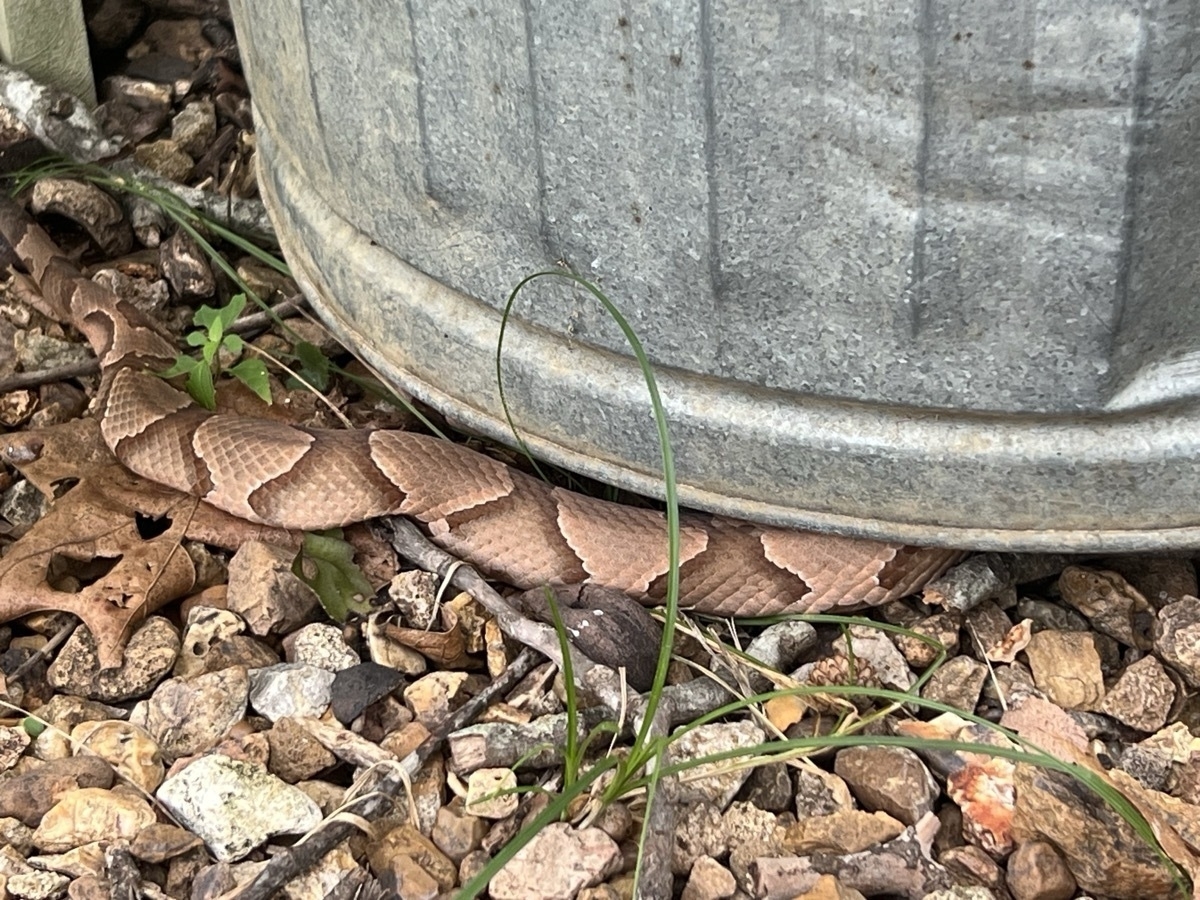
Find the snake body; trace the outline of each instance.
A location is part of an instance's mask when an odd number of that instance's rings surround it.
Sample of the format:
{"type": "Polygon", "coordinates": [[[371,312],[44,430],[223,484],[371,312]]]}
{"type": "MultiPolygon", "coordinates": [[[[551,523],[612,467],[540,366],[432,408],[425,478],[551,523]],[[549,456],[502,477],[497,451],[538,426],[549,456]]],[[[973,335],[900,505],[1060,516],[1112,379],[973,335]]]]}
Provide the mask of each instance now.
{"type": "MultiPolygon", "coordinates": [[[[404,515],[421,524],[435,543],[490,575],[524,589],[548,583],[596,582],[652,603],[664,595],[668,563],[664,518],[660,512],[613,503],[555,487],[459,445],[407,431],[311,429],[258,418],[208,412],[155,373],[173,363],[177,349],[142,312],[110,290],[86,278],[15,201],[0,202],[0,230],[36,287],[44,312],[79,329],[98,353],[102,380],[94,408],[106,443],[125,466],[147,479],[193,495],[218,508],[249,521],[291,530],[327,529],[386,515],[404,515]]],[[[740,616],[847,609],[879,604],[914,592],[962,556],[956,551],[770,527],[720,516],[689,512],[681,517],[681,604],[703,613],[740,616]]]]}

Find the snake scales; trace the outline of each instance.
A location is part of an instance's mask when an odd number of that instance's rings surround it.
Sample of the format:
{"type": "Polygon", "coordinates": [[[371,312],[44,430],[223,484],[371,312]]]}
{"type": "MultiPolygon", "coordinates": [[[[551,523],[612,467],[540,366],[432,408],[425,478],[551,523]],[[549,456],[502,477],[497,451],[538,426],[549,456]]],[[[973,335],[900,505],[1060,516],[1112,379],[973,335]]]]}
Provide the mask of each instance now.
{"type": "MultiPolygon", "coordinates": [[[[249,521],[295,530],[331,528],[384,515],[404,515],[421,524],[436,544],[498,579],[526,589],[546,583],[598,582],[652,603],[664,594],[668,564],[662,513],[621,505],[554,487],[462,446],[414,433],[384,430],[320,430],[244,416],[210,413],[155,374],[175,360],[176,348],[143,313],[116,294],[86,278],[13,200],[0,203],[0,230],[38,290],[45,312],[80,329],[100,358],[102,377],[95,407],[104,439],[118,459],[139,476],[199,497],[205,502],[249,521]]],[[[960,552],[770,527],[714,515],[685,512],[681,528],[681,604],[703,613],[742,616],[852,608],[879,604],[915,591],[959,558],[960,552]]]]}

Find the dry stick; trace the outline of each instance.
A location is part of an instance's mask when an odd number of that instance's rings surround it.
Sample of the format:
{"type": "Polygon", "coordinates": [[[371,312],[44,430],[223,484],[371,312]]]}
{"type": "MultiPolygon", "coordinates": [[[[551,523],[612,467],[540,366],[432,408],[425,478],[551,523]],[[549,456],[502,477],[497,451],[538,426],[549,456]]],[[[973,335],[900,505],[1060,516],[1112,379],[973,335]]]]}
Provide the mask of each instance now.
{"type": "Polygon", "coordinates": [[[923,598],[926,602],[960,611],[966,611],[1016,585],[1057,574],[1081,557],[1062,554],[1029,554],[983,553],[969,558],[925,587],[923,598]]]}
{"type": "MultiPolygon", "coordinates": [[[[348,813],[371,821],[392,808],[392,798],[404,789],[406,778],[410,780],[450,733],[467,725],[494,701],[508,692],[541,661],[538,654],[526,647],[509,665],[505,671],[482,691],[449,716],[440,727],[398,764],[404,775],[391,771],[379,779],[348,813]]],[[[288,881],[313,867],[331,850],[358,831],[357,826],[335,818],[326,822],[301,843],[273,858],[254,880],[244,887],[224,896],[238,900],[267,900],[277,894],[288,881]]]]}
{"type": "Polygon", "coordinates": [[[70,621],[63,625],[51,638],[7,676],[7,681],[11,684],[18,683],[23,676],[36,665],[38,661],[48,657],[75,632],[80,622],[72,616],[70,621]]]}
{"type": "Polygon", "coordinates": [[[14,374],[0,379],[0,394],[17,390],[33,388],[76,378],[91,376],[99,374],[99,361],[93,358],[53,368],[14,374]]]}
{"type": "MultiPolygon", "coordinates": [[[[391,543],[398,553],[425,570],[449,579],[451,584],[468,593],[494,617],[502,632],[524,645],[537,650],[562,668],[561,642],[553,627],[533,621],[520,614],[476,572],[448,553],[433,545],[411,521],[397,517],[383,520],[391,534],[391,543]]],[[[623,686],[617,673],[590,660],[567,643],[577,683],[584,689],[590,691],[612,711],[622,709],[623,686]]]]}
{"type": "Polygon", "coordinates": [[[227,332],[237,334],[244,337],[270,328],[277,319],[288,319],[301,314],[305,305],[304,297],[298,295],[283,300],[272,306],[267,310],[262,310],[239,317],[230,326],[227,332]]]}
{"type": "MultiPolygon", "coordinates": [[[[550,626],[535,622],[521,615],[476,572],[430,542],[417,526],[406,519],[394,517],[384,520],[392,533],[391,543],[397,552],[420,567],[444,577],[450,571],[452,584],[471,595],[493,615],[502,631],[511,638],[542,653],[561,667],[562,662],[558,635],[550,626]]],[[[629,710],[623,725],[623,733],[631,733],[637,728],[648,702],[647,697],[625,691],[619,676],[611,669],[593,662],[568,643],[577,683],[585,690],[591,691],[615,718],[622,708],[629,710]]],[[[659,699],[656,722],[660,720],[670,726],[693,719],[735,699],[736,695],[708,678],[697,678],[685,684],[665,687],[659,699]]]]}
{"type": "MultiPolygon", "coordinates": [[[[17,390],[34,388],[77,378],[98,375],[100,370],[98,359],[89,359],[53,368],[24,373],[17,373],[0,379],[0,394],[17,390]]],[[[273,317],[284,319],[299,315],[304,300],[297,298],[289,298],[271,307],[270,311],[261,311],[238,318],[227,331],[244,336],[268,328],[273,322],[273,317]]]]}

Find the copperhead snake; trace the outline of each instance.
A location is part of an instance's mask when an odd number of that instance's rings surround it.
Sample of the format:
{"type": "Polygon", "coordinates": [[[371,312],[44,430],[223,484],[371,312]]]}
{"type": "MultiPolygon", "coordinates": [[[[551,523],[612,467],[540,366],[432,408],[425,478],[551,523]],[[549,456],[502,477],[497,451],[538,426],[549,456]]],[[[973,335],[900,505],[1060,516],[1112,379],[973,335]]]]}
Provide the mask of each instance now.
{"type": "MultiPolygon", "coordinates": [[[[138,308],[82,274],[16,202],[0,200],[0,230],[35,285],[45,314],[79,328],[100,358],[101,383],[94,406],[106,444],[125,466],[144,478],[193,495],[218,508],[246,520],[290,530],[323,530],[386,515],[405,515],[422,525],[434,543],[493,577],[524,589],[551,583],[596,582],[652,603],[664,596],[668,564],[664,517],[656,511],[617,504],[552,486],[460,445],[407,431],[311,429],[243,416],[210,413],[154,373],[172,364],[177,349],[138,308]]],[[[715,515],[687,512],[681,517],[681,605],[703,613],[738,616],[847,609],[879,604],[913,593],[963,555],[955,551],[769,527],[715,515]]]]}

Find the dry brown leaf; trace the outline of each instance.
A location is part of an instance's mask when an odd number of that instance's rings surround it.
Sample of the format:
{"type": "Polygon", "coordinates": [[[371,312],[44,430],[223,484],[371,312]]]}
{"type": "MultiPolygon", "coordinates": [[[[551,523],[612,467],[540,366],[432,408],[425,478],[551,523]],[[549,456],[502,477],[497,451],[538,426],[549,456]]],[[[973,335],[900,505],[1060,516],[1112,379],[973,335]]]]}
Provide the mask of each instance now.
{"type": "Polygon", "coordinates": [[[1028,645],[1032,636],[1032,619],[1024,619],[1009,630],[1003,639],[985,651],[985,658],[994,663],[1013,663],[1018,653],[1025,649],[1028,645]]]}
{"type": "Polygon", "coordinates": [[[766,701],[763,706],[764,712],[771,724],[781,732],[800,721],[807,711],[811,708],[811,704],[803,697],[788,694],[774,697],[766,701]]]}
{"type": "Polygon", "coordinates": [[[108,450],[93,419],[82,419],[46,429],[7,437],[0,454],[48,498],[61,491],[48,513],[13,545],[0,563],[0,623],[42,610],[68,611],[78,616],[94,635],[102,667],[119,666],[128,633],[150,613],[189,592],[196,578],[193,563],[180,544],[186,537],[230,549],[252,539],[298,544],[297,535],[250,524],[199,503],[196,498],[148,482],[127,471],[108,450]],[[74,567],[86,583],[77,591],[57,589],[51,582],[61,567],[74,567]]]}
{"type": "Polygon", "coordinates": [[[465,648],[465,640],[457,612],[444,604],[439,608],[443,630],[439,631],[411,628],[388,623],[383,626],[383,632],[387,639],[417,651],[444,669],[461,669],[478,667],[478,662],[468,655],[465,648]]]}

